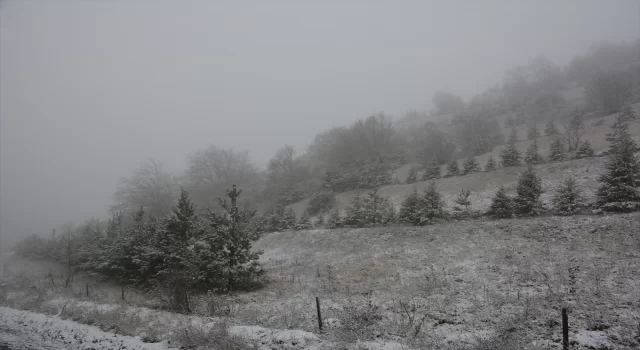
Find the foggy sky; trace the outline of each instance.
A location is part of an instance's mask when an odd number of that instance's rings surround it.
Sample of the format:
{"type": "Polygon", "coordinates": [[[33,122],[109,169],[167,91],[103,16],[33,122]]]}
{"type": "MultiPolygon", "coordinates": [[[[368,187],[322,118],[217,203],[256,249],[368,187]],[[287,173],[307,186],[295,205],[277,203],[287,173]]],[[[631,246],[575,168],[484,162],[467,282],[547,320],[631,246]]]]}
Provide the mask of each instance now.
{"type": "Polygon", "coordinates": [[[368,1],[256,1],[4,1],[0,6],[0,232],[4,236],[48,231],[68,220],[80,222],[93,216],[104,219],[119,177],[128,175],[142,161],[152,156],[177,173],[185,167],[188,154],[210,144],[247,150],[261,166],[286,142],[302,151],[319,131],[382,111],[400,118],[407,110],[428,110],[433,93],[441,88],[468,98],[501,81],[505,69],[542,54],[561,65],[599,41],[627,42],[640,37],[640,8],[637,1],[368,1]]]}

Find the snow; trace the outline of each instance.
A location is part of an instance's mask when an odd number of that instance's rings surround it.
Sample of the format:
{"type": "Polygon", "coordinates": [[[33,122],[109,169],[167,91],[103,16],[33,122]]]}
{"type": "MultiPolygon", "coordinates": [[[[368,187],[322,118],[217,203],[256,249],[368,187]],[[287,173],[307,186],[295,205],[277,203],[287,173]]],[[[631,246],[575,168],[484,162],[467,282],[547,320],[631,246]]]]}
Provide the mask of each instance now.
{"type": "Polygon", "coordinates": [[[612,345],[609,341],[606,333],[599,331],[594,331],[580,330],[575,336],[577,342],[585,347],[597,349],[603,347],[611,347],[612,345]]]}
{"type": "Polygon", "coordinates": [[[100,330],[96,327],[81,324],[71,321],[63,320],[56,316],[51,316],[25,311],[17,310],[5,307],[0,307],[0,335],[8,347],[35,349],[67,349],[71,350],[80,349],[110,350],[115,349],[144,350],[157,350],[170,349],[166,343],[157,343],[151,344],[142,342],[138,337],[131,337],[118,335],[100,330]]]}

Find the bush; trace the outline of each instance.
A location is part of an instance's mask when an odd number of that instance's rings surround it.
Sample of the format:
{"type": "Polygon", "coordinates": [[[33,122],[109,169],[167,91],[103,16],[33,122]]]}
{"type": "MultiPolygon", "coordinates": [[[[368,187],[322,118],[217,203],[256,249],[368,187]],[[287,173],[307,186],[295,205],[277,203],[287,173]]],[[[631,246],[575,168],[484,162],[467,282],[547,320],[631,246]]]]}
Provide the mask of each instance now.
{"type": "Polygon", "coordinates": [[[335,194],[331,192],[325,191],[321,191],[323,192],[318,193],[311,197],[308,204],[306,209],[309,215],[316,215],[320,213],[324,213],[326,212],[335,205],[335,194]]]}

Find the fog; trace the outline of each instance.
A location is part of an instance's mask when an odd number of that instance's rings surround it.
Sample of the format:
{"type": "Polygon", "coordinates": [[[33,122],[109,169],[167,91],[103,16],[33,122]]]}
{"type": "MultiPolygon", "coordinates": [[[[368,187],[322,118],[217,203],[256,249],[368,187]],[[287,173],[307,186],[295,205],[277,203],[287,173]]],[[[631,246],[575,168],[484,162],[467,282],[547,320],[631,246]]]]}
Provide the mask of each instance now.
{"type": "Polygon", "coordinates": [[[561,65],[599,41],[625,42],[639,36],[640,10],[637,1],[500,1],[306,2],[290,1],[270,2],[172,1],[41,1],[4,1],[0,7],[0,231],[5,239],[35,232],[47,232],[67,221],[80,221],[92,217],[105,217],[119,178],[127,175],[148,156],[160,160],[170,171],[181,172],[190,153],[209,144],[249,151],[253,159],[261,166],[285,143],[303,150],[319,131],[382,111],[398,118],[410,110],[429,110],[433,93],[443,88],[467,99],[501,80],[506,69],[541,54],[561,65]]]}

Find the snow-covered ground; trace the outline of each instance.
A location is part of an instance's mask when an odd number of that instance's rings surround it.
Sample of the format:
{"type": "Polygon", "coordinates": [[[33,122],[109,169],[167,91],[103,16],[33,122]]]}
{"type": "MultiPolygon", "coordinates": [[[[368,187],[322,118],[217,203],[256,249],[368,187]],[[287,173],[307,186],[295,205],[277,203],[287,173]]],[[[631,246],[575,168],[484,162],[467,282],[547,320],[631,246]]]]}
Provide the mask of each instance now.
{"type": "Polygon", "coordinates": [[[138,337],[121,336],[110,332],[105,332],[96,327],[90,326],[67,320],[62,319],[57,316],[49,316],[42,314],[3,307],[0,307],[0,348],[5,347],[12,350],[36,350],[65,349],[72,350],[77,349],[110,350],[117,349],[140,350],[158,350],[171,349],[166,343],[145,343],[138,337]]]}

